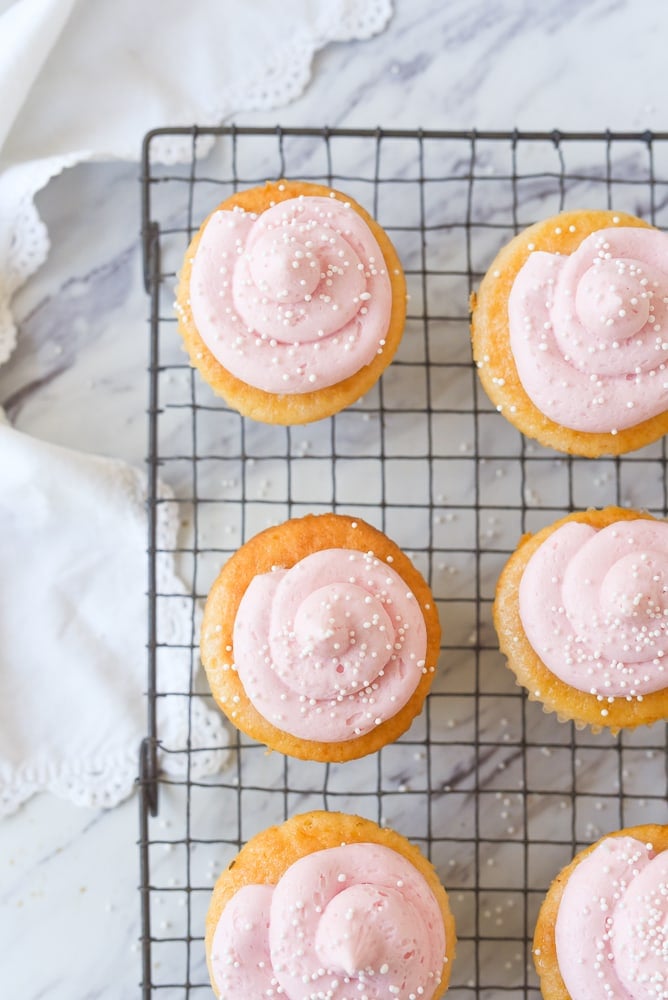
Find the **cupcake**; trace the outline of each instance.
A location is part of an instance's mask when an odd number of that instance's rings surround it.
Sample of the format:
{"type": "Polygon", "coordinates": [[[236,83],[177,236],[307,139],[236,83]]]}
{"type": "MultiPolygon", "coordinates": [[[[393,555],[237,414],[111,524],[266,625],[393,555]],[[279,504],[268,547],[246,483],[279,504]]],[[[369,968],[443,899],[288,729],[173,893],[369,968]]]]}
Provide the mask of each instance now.
{"type": "Polygon", "coordinates": [[[345,761],[373,752],[405,732],[421,709],[432,681],[440,647],[440,619],[428,586],[406,555],[382,533],[362,521],[341,515],[323,514],[294,519],[263,531],[243,545],[224,566],[208,595],[202,623],[201,655],[213,696],[226,716],[244,733],[287,755],[315,761],[345,761]]]}
{"type": "Polygon", "coordinates": [[[446,894],[431,863],[403,837],[368,820],[338,813],[311,812],[266,830],[251,839],[216,883],[206,920],[206,953],[212,988],[224,1000],[281,996],[287,1000],[327,998],[333,1000],[435,1000],[446,992],[456,945],[455,926],[446,894]]]}
{"type": "Polygon", "coordinates": [[[540,910],[534,937],[534,961],[545,1000],[657,1000],[668,997],[668,826],[647,825],[619,830],[579,853],[553,882],[540,910]]]}
{"type": "Polygon", "coordinates": [[[546,711],[555,711],[562,721],[573,720],[580,727],[588,724],[595,730],[607,727],[613,732],[668,718],[668,607],[668,523],[637,511],[611,507],[571,514],[533,535],[524,536],[502,572],[497,585],[494,619],[501,649],[517,679],[527,689],[530,699],[542,702],[546,711]]]}
{"type": "Polygon", "coordinates": [[[271,424],[301,424],[327,417],[356,401],[374,385],[395,354],[404,329],[406,309],[405,281],[399,259],[386,233],[361,207],[343,193],[319,185],[285,180],[233,194],[211,213],[190,243],[180,275],[176,303],[178,326],[193,365],[224,401],[244,415],[271,424]]]}
{"type": "Polygon", "coordinates": [[[523,433],[558,451],[591,457],[621,454],[646,446],[668,432],[668,236],[635,217],[619,213],[585,210],[564,213],[527,228],[500,251],[471,302],[473,354],[483,386],[498,410],[523,433]]]}

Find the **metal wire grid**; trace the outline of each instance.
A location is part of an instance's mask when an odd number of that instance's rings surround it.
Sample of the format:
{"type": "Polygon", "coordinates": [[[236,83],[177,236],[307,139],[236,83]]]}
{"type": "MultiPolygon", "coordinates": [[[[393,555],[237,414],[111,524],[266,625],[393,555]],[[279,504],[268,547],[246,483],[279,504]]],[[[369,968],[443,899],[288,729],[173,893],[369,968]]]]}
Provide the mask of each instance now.
{"type": "Polygon", "coordinates": [[[343,809],[393,826],[428,852],[447,886],[457,920],[459,944],[449,995],[453,1000],[539,997],[529,949],[536,912],[549,881],[580,847],[611,829],[640,822],[667,822],[666,731],[662,725],[614,738],[560,724],[516,689],[498,653],[490,612],[497,574],[522,532],[543,526],[571,509],[617,502],[668,515],[668,470],[665,441],[623,458],[595,461],[559,456],[524,439],[493,411],[477,381],[468,346],[468,299],[497,248],[524,225],[564,208],[609,207],[635,212],[668,229],[668,135],[415,132],[228,127],[161,130],[146,136],[142,180],[145,277],[150,300],[149,470],[150,474],[148,735],[141,754],[142,996],[177,998],[210,995],[203,948],[204,917],[213,880],[247,839],[264,826],[310,808],[343,809]],[[288,760],[232,733],[229,759],[218,775],[202,779],[192,776],[197,755],[209,752],[192,731],[192,704],[212,701],[198,679],[198,607],[223,561],[248,537],[269,523],[320,509],[360,515],[392,535],[426,573],[439,606],[444,632],[439,672],[424,712],[401,741],[362,761],[330,766],[288,760]],[[188,242],[203,217],[231,191],[283,175],[332,184],[361,201],[388,230],[404,263],[411,297],[406,333],[398,356],[375,390],[343,414],[306,428],[267,427],[245,421],[214,397],[180,353],[172,306],[176,272],[188,242]],[[161,621],[175,595],[159,591],[156,572],[158,507],[178,501],[183,533],[174,552],[193,605],[189,642],[176,644],[163,637],[161,621]],[[183,745],[167,745],[157,726],[158,706],[168,702],[184,706],[189,736],[183,745]],[[192,158],[183,168],[155,164],[156,143],[189,140],[192,158]],[[163,687],[161,667],[178,661],[187,681],[177,691],[163,687]],[[158,768],[157,748],[183,763],[182,777],[167,779],[158,768]],[[158,493],[158,476],[173,486],[176,501],[158,493]]]}

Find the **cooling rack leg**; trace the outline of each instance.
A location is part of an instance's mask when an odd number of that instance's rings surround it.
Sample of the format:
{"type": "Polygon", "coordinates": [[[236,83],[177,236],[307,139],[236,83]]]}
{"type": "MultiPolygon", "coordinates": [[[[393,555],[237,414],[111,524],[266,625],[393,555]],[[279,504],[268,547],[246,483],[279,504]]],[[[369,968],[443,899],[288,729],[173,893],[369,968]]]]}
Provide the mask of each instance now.
{"type": "Polygon", "coordinates": [[[150,1000],[152,988],[151,983],[151,931],[149,833],[149,815],[156,815],[157,811],[156,778],[151,766],[151,758],[155,756],[155,746],[152,740],[145,738],[140,745],[139,776],[139,806],[140,814],[139,821],[141,926],[142,974],[141,982],[142,1000],[150,1000]]]}

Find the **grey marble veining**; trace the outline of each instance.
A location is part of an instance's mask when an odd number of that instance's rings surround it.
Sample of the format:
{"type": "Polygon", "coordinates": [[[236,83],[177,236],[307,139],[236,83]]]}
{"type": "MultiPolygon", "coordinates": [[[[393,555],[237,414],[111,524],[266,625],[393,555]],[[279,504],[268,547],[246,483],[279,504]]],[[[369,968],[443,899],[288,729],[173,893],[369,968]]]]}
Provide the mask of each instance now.
{"type": "MultiPolygon", "coordinates": [[[[443,478],[436,483],[431,522],[387,514],[387,527],[426,569],[423,532],[430,531],[436,546],[431,569],[448,647],[429,707],[404,740],[375,758],[330,770],[328,804],[383,819],[423,843],[429,809],[434,836],[433,857],[452,896],[461,936],[453,995],[464,1000],[476,986],[472,936],[477,929],[485,940],[481,961],[485,1000],[524,996],[525,930],[524,863],[533,886],[542,886],[567,858],[568,849],[550,842],[588,841],[620,824],[658,819],[656,793],[665,777],[655,729],[627,736],[620,751],[609,737],[572,732],[518,695],[496,652],[489,608],[498,569],[521,531],[546,524],[545,506],[567,507],[563,461],[527,463],[526,524],[507,505],[517,500],[517,436],[481,401],[478,482],[487,509],[476,526],[466,509],[474,480],[473,429],[465,412],[471,388],[445,368],[431,383],[432,402],[458,411],[443,418],[438,437],[443,478]],[[479,694],[471,667],[477,625],[472,548],[476,527],[482,537],[479,694]],[[427,807],[425,734],[429,725],[432,796],[427,807]],[[483,837],[475,867],[470,842],[477,828],[483,837]],[[522,736],[535,746],[529,759],[522,754],[522,736]],[[573,782],[582,794],[573,806],[573,782]]],[[[312,84],[301,99],[272,115],[243,114],[243,122],[368,127],[626,129],[665,128],[654,82],[662,79],[668,12],[660,2],[478,3],[399,0],[395,18],[386,33],[368,42],[331,46],[315,58],[312,84]]],[[[49,261],[15,299],[21,334],[16,354],[0,371],[0,399],[17,427],[52,441],[141,463],[146,451],[147,306],[140,275],[138,168],[131,164],[78,166],[53,182],[38,200],[53,239],[49,261]]],[[[4,981],[24,1000],[134,997],[139,995],[137,805],[133,799],[110,813],[82,810],[42,795],[0,826],[4,981]]],[[[216,787],[197,788],[187,812],[181,787],[163,787],[160,816],[151,824],[152,917],[155,983],[184,982],[185,946],[168,940],[189,933],[199,939],[210,884],[236,848],[221,833],[238,804],[238,782],[272,792],[244,794],[240,838],[283,816],[287,774],[290,811],[322,806],[323,768],[280,759],[248,746],[232,756],[216,787]],[[185,853],[185,817],[199,843],[185,853]]],[[[199,485],[227,503],[224,524],[213,509],[200,522],[202,553],[195,586],[203,594],[223,557],[241,541],[240,506],[243,480],[247,531],[277,516],[285,490],[283,453],[293,455],[294,495],[313,511],[330,505],[308,460],[329,460],[328,429],[318,426],[286,432],[257,427],[249,432],[250,463],[233,459],[207,468],[199,485]]],[[[428,283],[426,304],[418,277],[411,278],[411,317],[399,360],[421,362],[421,313],[462,318],[444,322],[430,344],[431,360],[466,359],[466,279],[428,283]]],[[[426,167],[463,178],[427,192],[428,219],[448,227],[427,251],[437,268],[457,271],[463,248],[454,224],[465,219],[467,152],[425,147],[426,167]]],[[[501,224],[499,231],[480,230],[471,246],[474,272],[483,271],[496,247],[509,234],[508,152],[482,145],[477,150],[476,221],[501,224]]],[[[354,413],[337,419],[337,447],[350,461],[369,460],[369,476],[347,480],[344,460],[339,483],[341,507],[376,498],[377,397],[372,394],[354,413]]],[[[600,149],[568,147],[569,204],[606,201],[600,149]]],[[[586,462],[573,467],[574,502],[603,504],[617,499],[614,462],[600,462],[593,476],[586,462]]],[[[561,196],[558,184],[529,178],[520,190],[519,223],[555,211],[561,196]]],[[[646,475],[622,480],[623,501],[661,506],[654,448],[646,450],[646,475]]],[[[236,428],[220,414],[202,425],[201,446],[209,453],[234,454],[236,428]]],[[[420,368],[404,364],[384,378],[386,401],[420,397],[420,368]]],[[[377,213],[387,226],[415,219],[416,203],[398,188],[381,193],[377,213]]],[[[292,169],[315,175],[325,170],[321,151],[304,139],[286,144],[292,169]]],[[[385,440],[401,454],[426,433],[422,419],[389,422],[385,440]]],[[[647,185],[613,187],[616,206],[645,214],[650,206],[647,185]]],[[[518,165],[525,174],[555,170],[553,149],[520,148],[518,165]]],[[[615,167],[624,178],[646,179],[647,164],[638,150],[615,149],[615,167]]],[[[187,415],[168,414],[160,449],[187,447],[187,415]]],[[[190,374],[179,370],[163,375],[165,400],[188,399],[190,374]]],[[[412,176],[416,148],[397,147],[389,168],[397,178],[412,176]]],[[[162,471],[179,496],[189,496],[188,465],[173,462],[162,471]]],[[[277,172],[274,148],[241,167],[260,176],[277,172]]],[[[201,166],[201,175],[224,176],[226,149],[217,149],[201,166]]],[[[419,268],[421,247],[405,232],[400,252],[407,266],[419,268]]],[[[368,150],[351,146],[345,166],[352,174],[367,169],[368,150]]],[[[191,982],[205,983],[201,942],[191,945],[191,982]]],[[[221,187],[198,184],[196,212],[205,213],[221,187]]],[[[398,466],[386,483],[400,505],[408,485],[398,466]]],[[[656,221],[666,226],[665,186],[655,190],[656,221]]],[[[182,246],[177,237],[166,263],[176,269],[182,246]]],[[[178,224],[183,204],[158,206],[178,224]]],[[[541,895],[529,894],[527,920],[532,922],[541,895]]],[[[166,349],[178,365],[185,360],[175,339],[166,349]]],[[[176,1000],[186,993],[176,986],[157,993],[176,1000]]],[[[366,519],[381,523],[377,509],[362,507],[366,519]]],[[[171,289],[166,281],[163,307],[170,310],[171,289]]],[[[197,386],[198,401],[208,400],[206,387],[197,386]]]]}

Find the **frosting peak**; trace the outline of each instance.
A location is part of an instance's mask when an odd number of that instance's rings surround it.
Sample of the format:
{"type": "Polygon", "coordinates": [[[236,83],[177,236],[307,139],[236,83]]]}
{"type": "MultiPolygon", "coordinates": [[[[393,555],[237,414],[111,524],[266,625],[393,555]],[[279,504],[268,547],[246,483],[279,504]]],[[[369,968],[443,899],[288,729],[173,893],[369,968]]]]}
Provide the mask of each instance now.
{"type": "Polygon", "coordinates": [[[315,944],[317,954],[322,963],[332,968],[341,968],[350,976],[358,976],[370,969],[379,970],[384,964],[387,940],[397,933],[404,939],[407,935],[412,938],[414,931],[410,927],[410,919],[401,894],[395,890],[362,883],[345,889],[333,898],[324,911],[318,927],[315,944]]]}
{"type": "Polygon", "coordinates": [[[320,281],[320,269],[318,261],[312,249],[313,244],[311,240],[302,241],[296,236],[291,236],[288,228],[277,234],[271,228],[260,234],[246,254],[249,269],[256,286],[283,306],[301,300],[308,301],[306,296],[313,293],[320,281]]]}
{"type": "Polygon", "coordinates": [[[668,235],[650,228],[621,227],[601,230],[588,236],[570,257],[538,251],[531,253],[515,279],[508,301],[510,342],[519,377],[526,392],[539,411],[566,428],[593,433],[610,433],[636,425],[667,410],[668,399],[668,235]]]}
{"type": "Polygon", "coordinates": [[[643,269],[632,260],[603,260],[597,257],[578,282],[576,287],[575,302],[577,317],[581,324],[594,335],[593,346],[597,351],[604,351],[616,341],[625,340],[641,331],[649,319],[651,298],[643,284],[643,269]]]}

